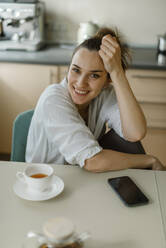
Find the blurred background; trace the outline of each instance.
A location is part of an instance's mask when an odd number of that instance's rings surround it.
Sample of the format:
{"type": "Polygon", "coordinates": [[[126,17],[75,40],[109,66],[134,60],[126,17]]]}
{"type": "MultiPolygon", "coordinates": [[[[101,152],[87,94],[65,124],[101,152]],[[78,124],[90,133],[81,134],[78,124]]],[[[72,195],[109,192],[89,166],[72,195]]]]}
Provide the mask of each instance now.
{"type": "Polygon", "coordinates": [[[165,16],[166,10],[166,1],[164,0],[117,0],[104,0],[100,1],[94,0],[55,0],[57,1],[49,0],[44,0],[46,8],[47,37],[55,41],[66,42],[71,42],[76,41],[76,36],[79,25],[79,23],[84,22],[91,21],[95,22],[100,25],[114,26],[118,27],[123,34],[126,38],[129,44],[137,46],[156,46],[157,42],[157,35],[162,34],[166,32],[166,20],[165,16]]]}

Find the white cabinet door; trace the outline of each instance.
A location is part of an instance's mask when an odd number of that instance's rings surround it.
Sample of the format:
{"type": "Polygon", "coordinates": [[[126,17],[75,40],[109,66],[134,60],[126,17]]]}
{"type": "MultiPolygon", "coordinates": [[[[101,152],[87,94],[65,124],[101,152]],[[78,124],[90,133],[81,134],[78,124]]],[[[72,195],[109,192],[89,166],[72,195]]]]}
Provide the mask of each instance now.
{"type": "Polygon", "coordinates": [[[152,70],[139,70],[129,69],[126,73],[131,87],[133,91],[143,110],[146,117],[148,127],[147,134],[142,142],[147,153],[154,155],[162,161],[165,166],[166,164],[166,148],[165,150],[166,144],[166,71],[152,70]]]}
{"type": "Polygon", "coordinates": [[[147,154],[151,154],[155,156],[166,166],[166,129],[162,129],[148,128],[147,133],[147,134],[143,140],[142,139],[142,143],[145,149],[147,154]]]}
{"type": "Polygon", "coordinates": [[[21,64],[9,63],[0,63],[0,153],[10,153],[11,148],[12,128],[13,122],[15,118],[19,113],[24,111],[30,109],[34,108],[36,104],[38,99],[42,92],[49,84],[57,81],[58,68],[56,66],[36,65],[21,64]]]}
{"type": "Polygon", "coordinates": [[[58,77],[60,83],[65,77],[66,77],[68,72],[69,66],[59,66],[58,71],[58,77]]]}

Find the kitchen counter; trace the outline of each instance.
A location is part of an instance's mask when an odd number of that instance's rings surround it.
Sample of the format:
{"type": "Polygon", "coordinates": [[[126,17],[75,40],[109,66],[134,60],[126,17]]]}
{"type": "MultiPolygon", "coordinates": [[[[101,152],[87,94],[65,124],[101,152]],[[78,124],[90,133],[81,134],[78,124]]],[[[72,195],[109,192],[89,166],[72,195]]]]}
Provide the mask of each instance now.
{"type": "Polygon", "coordinates": [[[166,56],[162,55],[164,54],[159,54],[157,53],[157,49],[153,48],[138,48],[134,47],[136,48],[131,48],[132,62],[130,65],[130,68],[137,69],[145,69],[162,70],[166,70],[166,56]]]}
{"type": "Polygon", "coordinates": [[[69,64],[74,48],[74,46],[47,46],[47,47],[41,50],[33,52],[19,51],[0,51],[0,62],[12,62],[16,63],[35,64],[54,65],[65,65],[69,64]]]}
{"type": "MultiPolygon", "coordinates": [[[[0,62],[8,62],[17,63],[34,64],[55,65],[68,65],[70,62],[72,54],[74,49],[74,45],[72,46],[63,45],[59,46],[50,46],[52,45],[48,46],[44,49],[39,51],[34,52],[16,51],[0,51],[0,62]]],[[[132,61],[130,64],[130,68],[137,69],[145,69],[162,70],[166,70],[166,56],[161,55],[157,56],[157,50],[153,48],[137,48],[132,47],[131,50],[132,57],[132,61]]]]}

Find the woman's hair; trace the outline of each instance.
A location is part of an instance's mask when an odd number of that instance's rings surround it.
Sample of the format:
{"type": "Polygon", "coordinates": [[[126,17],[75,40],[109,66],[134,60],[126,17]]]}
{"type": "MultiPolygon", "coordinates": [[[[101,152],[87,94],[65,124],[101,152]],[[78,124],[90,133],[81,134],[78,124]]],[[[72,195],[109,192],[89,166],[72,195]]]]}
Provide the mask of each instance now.
{"type": "Polygon", "coordinates": [[[127,46],[123,43],[119,33],[116,28],[115,30],[114,30],[110,28],[104,27],[102,28],[100,28],[96,34],[90,38],[89,38],[85,40],[80,44],[76,47],[73,53],[73,54],[72,58],[78,50],[82,48],[85,48],[91,51],[98,51],[100,50],[100,46],[102,42],[102,38],[106,35],[110,34],[113,37],[115,37],[120,47],[121,51],[121,58],[122,66],[124,70],[125,71],[128,67],[128,62],[131,58],[127,46]]]}

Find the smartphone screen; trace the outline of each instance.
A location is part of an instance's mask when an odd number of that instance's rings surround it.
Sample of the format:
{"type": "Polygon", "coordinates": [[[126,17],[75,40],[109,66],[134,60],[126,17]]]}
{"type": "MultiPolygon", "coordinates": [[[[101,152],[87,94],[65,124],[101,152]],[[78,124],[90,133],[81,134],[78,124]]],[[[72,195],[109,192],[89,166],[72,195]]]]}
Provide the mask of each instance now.
{"type": "Polygon", "coordinates": [[[130,206],[136,206],[146,204],[150,201],[148,199],[144,194],[133,181],[130,177],[126,176],[121,176],[123,177],[110,178],[109,177],[108,182],[118,195],[125,204],[125,205],[130,206]]]}

